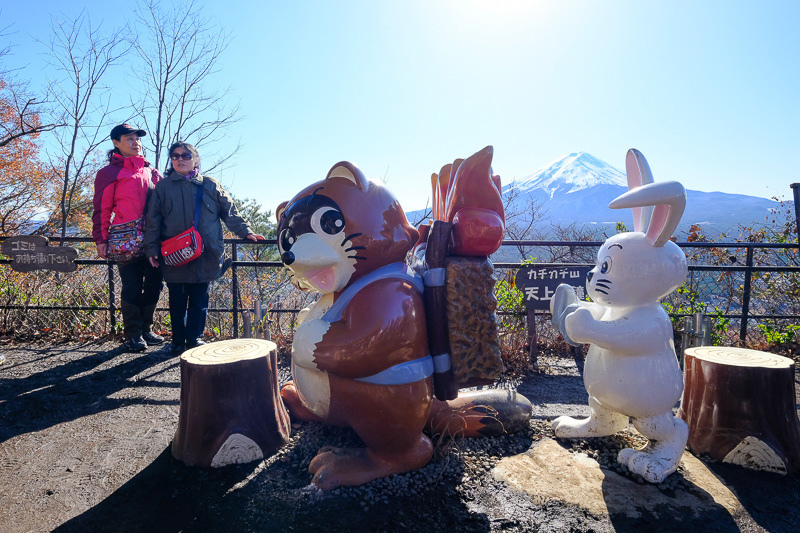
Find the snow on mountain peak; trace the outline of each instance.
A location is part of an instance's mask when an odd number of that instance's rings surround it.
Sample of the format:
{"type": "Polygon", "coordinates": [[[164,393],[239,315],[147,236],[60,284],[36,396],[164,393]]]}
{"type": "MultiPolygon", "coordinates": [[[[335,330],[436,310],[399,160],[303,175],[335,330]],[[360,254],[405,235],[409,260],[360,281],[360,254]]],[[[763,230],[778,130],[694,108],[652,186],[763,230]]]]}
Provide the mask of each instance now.
{"type": "Polygon", "coordinates": [[[516,190],[520,193],[542,188],[551,198],[556,194],[567,194],[600,184],[620,185],[627,188],[627,181],[624,173],[586,152],[575,152],[550,163],[534,173],[520,180],[516,180],[507,186],[507,191],[516,190]]]}

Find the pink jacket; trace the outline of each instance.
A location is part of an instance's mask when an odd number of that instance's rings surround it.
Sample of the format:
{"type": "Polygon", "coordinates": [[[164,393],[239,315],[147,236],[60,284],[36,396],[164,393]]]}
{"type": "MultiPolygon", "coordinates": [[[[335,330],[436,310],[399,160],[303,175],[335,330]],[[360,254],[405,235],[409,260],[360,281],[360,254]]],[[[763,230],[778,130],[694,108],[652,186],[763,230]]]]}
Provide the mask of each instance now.
{"type": "Polygon", "coordinates": [[[96,176],[93,202],[94,210],[92,217],[93,224],[92,237],[97,244],[106,243],[108,239],[108,229],[111,223],[118,224],[131,221],[143,216],[148,191],[162,178],[157,170],[150,168],[149,164],[142,156],[126,157],[114,154],[110,163],[99,171],[96,176]]]}

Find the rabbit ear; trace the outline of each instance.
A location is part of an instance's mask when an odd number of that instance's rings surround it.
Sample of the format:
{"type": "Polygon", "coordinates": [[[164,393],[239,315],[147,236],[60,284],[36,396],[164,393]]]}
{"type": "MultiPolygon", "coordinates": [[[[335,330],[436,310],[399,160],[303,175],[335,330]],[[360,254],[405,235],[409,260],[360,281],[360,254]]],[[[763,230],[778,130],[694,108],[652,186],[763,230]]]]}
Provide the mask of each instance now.
{"type": "MultiPolygon", "coordinates": [[[[626,159],[626,172],[629,192],[639,187],[653,183],[653,177],[649,166],[645,158],[641,152],[633,148],[627,152],[626,159]]],[[[634,231],[644,232],[649,225],[653,210],[653,206],[633,207],[634,231]]]]}
{"type": "Polygon", "coordinates": [[[656,206],[648,228],[646,228],[646,240],[655,247],[662,247],[671,236],[676,228],[685,209],[686,197],[685,188],[677,181],[668,181],[670,182],[653,183],[639,187],[624,194],[612,201],[608,206],[613,209],[642,207],[647,206],[656,206]]]}

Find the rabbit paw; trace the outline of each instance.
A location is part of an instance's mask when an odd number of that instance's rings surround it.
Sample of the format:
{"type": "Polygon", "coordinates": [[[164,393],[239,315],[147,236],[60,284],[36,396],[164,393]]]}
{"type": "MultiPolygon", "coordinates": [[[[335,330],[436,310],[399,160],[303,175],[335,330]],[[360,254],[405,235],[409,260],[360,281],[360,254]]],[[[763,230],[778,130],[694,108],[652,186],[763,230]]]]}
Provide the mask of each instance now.
{"type": "Polygon", "coordinates": [[[580,434],[580,429],[581,423],[587,420],[579,420],[566,416],[560,416],[551,422],[551,425],[555,433],[556,437],[563,438],[570,438],[579,436],[581,435],[576,434],[576,427],[580,434]]]}
{"type": "Polygon", "coordinates": [[[577,307],[574,311],[565,316],[564,321],[564,329],[572,340],[581,343],[585,343],[589,327],[595,320],[591,312],[586,307],[577,307]]]}
{"type": "Polygon", "coordinates": [[[618,429],[615,424],[606,422],[591,416],[585,419],[575,419],[568,416],[560,416],[554,420],[551,424],[554,430],[556,437],[561,438],[592,437],[605,436],[615,433],[618,429]]]}
{"type": "Polygon", "coordinates": [[[661,459],[646,451],[641,451],[629,448],[620,451],[617,459],[619,463],[625,465],[631,472],[639,475],[647,481],[651,483],[661,483],[668,476],[676,470],[678,461],[668,461],[661,459]]]}
{"type": "Polygon", "coordinates": [[[561,318],[563,323],[564,310],[569,306],[573,304],[577,304],[579,300],[573,287],[566,284],[560,284],[557,288],[550,302],[550,308],[554,321],[558,319],[556,317],[561,318]]]}
{"type": "Polygon", "coordinates": [[[570,339],[566,331],[565,324],[565,318],[580,307],[580,302],[574,290],[570,285],[562,284],[558,286],[550,303],[553,324],[556,329],[563,337],[567,343],[573,346],[578,346],[579,344],[570,339]]]}

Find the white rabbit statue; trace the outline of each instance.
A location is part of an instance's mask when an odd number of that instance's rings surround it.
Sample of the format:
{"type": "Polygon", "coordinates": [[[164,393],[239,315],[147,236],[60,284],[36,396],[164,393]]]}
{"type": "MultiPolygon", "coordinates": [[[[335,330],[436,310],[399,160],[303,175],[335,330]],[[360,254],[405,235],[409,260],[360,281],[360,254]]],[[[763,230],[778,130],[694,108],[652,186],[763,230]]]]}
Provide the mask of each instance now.
{"type": "Polygon", "coordinates": [[[654,183],[647,161],[639,151],[632,149],[627,152],[626,167],[629,191],[610,202],[609,208],[634,208],[634,231],[611,236],[600,248],[596,265],[587,275],[587,292],[592,302],[580,301],[569,285],[560,285],[551,301],[554,325],[571,345],[590,343],[584,369],[584,383],[589,396],[590,417],[578,420],[564,415],[551,422],[557,437],[593,437],[610,435],[626,428],[630,417],[635,428],[650,440],[642,450],[627,448],[619,452],[618,461],[651,483],[659,483],[676,469],[687,442],[688,430],[684,421],[673,416],[672,410],[682,393],[683,383],[675,352],[671,322],[659,301],[682,284],[687,276],[687,261],[681,249],[669,240],[684,211],[686,199],[684,187],[677,182],[654,183]]]}

